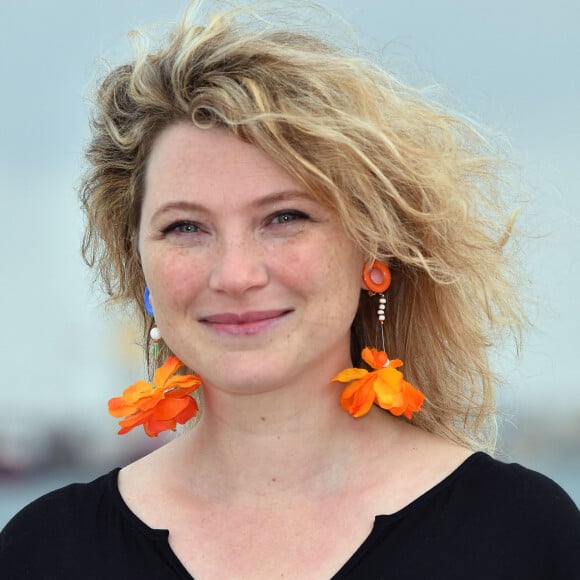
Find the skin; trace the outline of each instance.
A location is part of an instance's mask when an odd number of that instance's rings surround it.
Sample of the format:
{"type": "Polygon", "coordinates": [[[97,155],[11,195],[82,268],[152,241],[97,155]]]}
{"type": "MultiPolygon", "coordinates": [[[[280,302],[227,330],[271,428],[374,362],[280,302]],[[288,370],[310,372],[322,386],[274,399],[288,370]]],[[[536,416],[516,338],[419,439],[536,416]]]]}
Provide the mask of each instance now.
{"type": "Polygon", "coordinates": [[[359,302],[363,258],[341,229],[333,212],[315,201],[280,167],[258,149],[219,129],[203,130],[184,124],[168,128],[159,138],[149,159],[139,239],[139,248],[157,323],[169,347],[203,377],[207,391],[220,391],[224,396],[251,395],[313,382],[313,377],[332,376],[349,364],[349,330],[359,302]]]}
{"type": "Polygon", "coordinates": [[[370,533],[376,514],[392,513],[403,508],[454,470],[471,452],[422,431],[374,407],[364,418],[354,419],[340,409],[338,401],[342,387],[329,379],[350,365],[349,330],[360,298],[363,258],[343,232],[333,211],[315,202],[272,158],[221,129],[200,130],[186,123],[167,128],[155,141],[148,164],[138,246],[158,325],[168,346],[203,378],[205,409],[197,426],[155,452],[121,470],[118,489],[130,509],[151,528],[169,529],[170,547],[194,578],[322,578],[334,575],[370,533]]]}

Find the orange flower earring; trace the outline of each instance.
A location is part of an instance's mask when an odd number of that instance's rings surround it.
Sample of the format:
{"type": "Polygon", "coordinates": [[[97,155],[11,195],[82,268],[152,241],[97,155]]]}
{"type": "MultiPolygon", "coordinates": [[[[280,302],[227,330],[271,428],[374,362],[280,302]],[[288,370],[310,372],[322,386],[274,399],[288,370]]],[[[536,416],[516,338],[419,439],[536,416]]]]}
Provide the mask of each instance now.
{"type": "Polygon", "coordinates": [[[403,374],[397,369],[404,364],[400,359],[390,360],[385,350],[384,327],[386,316],[386,299],[384,294],[391,284],[391,273],[389,267],[382,262],[376,260],[371,264],[364,264],[362,275],[363,281],[371,296],[378,295],[377,322],[379,326],[382,350],[366,347],[362,350],[361,357],[373,370],[354,368],[345,369],[331,380],[350,384],[343,390],[340,401],[341,407],[355,417],[360,417],[368,413],[374,403],[396,416],[403,415],[410,420],[413,413],[419,411],[424,400],[424,395],[405,380],[403,374]]]}
{"type": "MultiPolygon", "coordinates": [[[[179,375],[175,374],[184,364],[177,356],[171,356],[154,372],[153,384],[140,380],[133,384],[124,391],[122,396],[111,399],[108,404],[109,413],[114,417],[119,418],[125,417],[119,423],[120,429],[118,434],[126,434],[138,425],[143,425],[146,434],[150,437],[155,437],[161,432],[167,430],[175,430],[178,423],[183,424],[197,415],[198,407],[196,400],[190,395],[201,386],[201,378],[196,375],[179,375]]],[[[156,360],[159,355],[159,341],[161,337],[161,333],[158,327],[154,325],[151,329],[150,334],[153,344],[153,355],[156,360]]],[[[149,288],[146,288],[144,295],[145,309],[150,316],[154,315],[150,300],[149,288]]]]}

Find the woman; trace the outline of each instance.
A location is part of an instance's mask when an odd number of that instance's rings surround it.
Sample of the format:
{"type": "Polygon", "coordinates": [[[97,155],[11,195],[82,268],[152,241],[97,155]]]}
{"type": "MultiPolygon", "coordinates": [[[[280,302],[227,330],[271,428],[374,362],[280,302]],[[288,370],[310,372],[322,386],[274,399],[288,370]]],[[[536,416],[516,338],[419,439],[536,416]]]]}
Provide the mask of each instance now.
{"type": "Polygon", "coordinates": [[[151,436],[196,417],[200,396],[204,402],[195,427],[141,460],[90,483],[58,490],[28,506],[3,530],[0,563],[6,578],[501,578],[580,578],[580,513],[569,497],[553,481],[519,466],[503,464],[482,451],[494,449],[493,377],[486,348],[506,327],[517,333],[520,318],[503,249],[508,230],[497,195],[497,172],[485,145],[470,127],[423,100],[372,65],[306,34],[273,28],[234,10],[213,17],[204,27],[185,19],[162,47],[110,72],[99,89],[82,199],[88,220],[84,249],[88,262],[97,266],[111,298],[133,304],[144,318],[155,376],[152,387],[140,381],[109,403],[110,412],[120,419],[121,433],[142,425],[151,436]]]}

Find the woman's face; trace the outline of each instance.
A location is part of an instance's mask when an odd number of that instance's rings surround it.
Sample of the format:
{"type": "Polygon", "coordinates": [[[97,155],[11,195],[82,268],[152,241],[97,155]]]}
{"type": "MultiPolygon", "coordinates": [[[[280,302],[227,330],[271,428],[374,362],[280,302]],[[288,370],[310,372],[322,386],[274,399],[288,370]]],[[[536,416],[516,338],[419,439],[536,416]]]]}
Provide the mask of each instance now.
{"type": "Polygon", "coordinates": [[[334,212],[313,199],[287,172],[259,149],[220,129],[201,130],[187,123],[168,127],[156,140],[148,162],[139,236],[139,249],[157,323],[169,348],[204,379],[204,384],[235,392],[260,392],[297,381],[320,378],[320,373],[333,374],[350,364],[349,345],[351,324],[357,310],[361,286],[360,275],[364,259],[344,233],[334,212]]]}

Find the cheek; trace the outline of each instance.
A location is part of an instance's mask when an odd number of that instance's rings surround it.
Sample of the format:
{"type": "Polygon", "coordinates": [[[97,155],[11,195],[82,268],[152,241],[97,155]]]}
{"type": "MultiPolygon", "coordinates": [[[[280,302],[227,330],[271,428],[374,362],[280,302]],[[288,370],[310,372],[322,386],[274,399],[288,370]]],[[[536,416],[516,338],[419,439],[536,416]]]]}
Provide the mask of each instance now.
{"type": "Polygon", "coordinates": [[[362,255],[350,246],[341,248],[337,243],[337,251],[333,253],[329,262],[329,266],[325,274],[326,283],[333,294],[333,301],[337,310],[343,310],[342,316],[346,316],[349,321],[349,327],[353,321],[359,306],[361,291],[361,276],[364,263],[364,259],[362,255]]]}
{"type": "Polygon", "coordinates": [[[328,317],[336,318],[345,316],[354,318],[359,302],[361,286],[361,274],[364,263],[363,257],[341,239],[331,238],[322,243],[287,250],[276,261],[277,278],[287,286],[291,286],[307,297],[315,300],[321,318],[328,317]]]}
{"type": "Polygon", "coordinates": [[[319,291],[326,286],[331,270],[331,265],[324,251],[314,244],[300,244],[288,244],[284,247],[275,249],[269,253],[268,266],[273,280],[277,280],[285,286],[294,288],[308,295],[319,291]]]}
{"type": "Polygon", "coordinates": [[[203,267],[181,252],[174,252],[169,253],[153,252],[143,257],[143,269],[146,281],[150,289],[152,306],[157,316],[168,310],[172,309],[195,294],[202,284],[203,267]]]}

